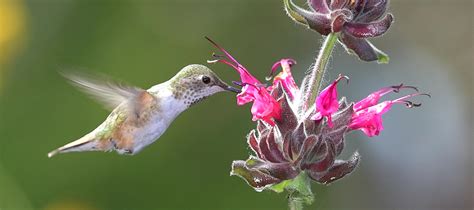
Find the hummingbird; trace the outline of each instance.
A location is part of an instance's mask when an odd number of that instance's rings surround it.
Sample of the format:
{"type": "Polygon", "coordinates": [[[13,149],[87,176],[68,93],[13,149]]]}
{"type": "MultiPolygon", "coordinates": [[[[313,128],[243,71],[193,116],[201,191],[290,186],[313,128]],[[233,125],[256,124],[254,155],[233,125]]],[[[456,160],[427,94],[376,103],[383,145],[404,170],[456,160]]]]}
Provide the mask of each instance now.
{"type": "Polygon", "coordinates": [[[112,81],[100,80],[77,74],[62,74],[73,84],[99,101],[107,108],[112,111],[105,121],[91,132],[76,140],[48,153],[48,158],[60,153],[90,151],[115,151],[120,154],[127,154],[132,155],[137,153],[147,146],[154,142],[163,134],[178,115],[193,105],[218,92],[227,91],[239,93],[239,89],[228,85],[219,78],[212,70],[205,66],[197,64],[192,64],[183,68],[173,77],[167,81],[153,86],[147,90],[112,81]]]}

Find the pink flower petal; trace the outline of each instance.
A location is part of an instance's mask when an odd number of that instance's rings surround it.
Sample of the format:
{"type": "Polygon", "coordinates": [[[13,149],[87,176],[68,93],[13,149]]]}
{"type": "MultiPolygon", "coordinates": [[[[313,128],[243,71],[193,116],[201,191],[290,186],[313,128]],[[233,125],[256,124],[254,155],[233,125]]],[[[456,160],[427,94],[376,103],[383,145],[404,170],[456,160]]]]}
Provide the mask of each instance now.
{"type": "Polygon", "coordinates": [[[382,121],[382,115],[390,109],[393,102],[391,101],[386,101],[381,103],[365,109],[360,110],[354,113],[351,121],[348,127],[354,130],[359,129],[367,135],[367,136],[372,137],[378,135],[383,128],[382,121]]]}
{"type": "Polygon", "coordinates": [[[273,126],[275,124],[272,119],[280,119],[281,115],[281,109],[277,101],[272,97],[271,96],[264,87],[262,87],[253,95],[254,99],[253,104],[251,110],[253,117],[252,121],[256,121],[260,119],[268,123],[273,126]]]}
{"type": "Polygon", "coordinates": [[[316,99],[316,112],[314,116],[310,119],[316,120],[320,120],[324,117],[327,117],[328,121],[328,126],[331,127],[333,126],[331,115],[337,111],[339,107],[337,88],[337,85],[339,81],[343,78],[349,79],[348,78],[348,77],[342,75],[338,75],[340,76],[330,85],[323,90],[321,92],[316,99]]]}
{"type": "Polygon", "coordinates": [[[272,75],[277,70],[280,65],[282,68],[282,70],[278,75],[274,77],[273,85],[268,88],[269,92],[275,88],[276,88],[279,82],[280,82],[285,91],[292,101],[295,97],[299,97],[300,93],[300,91],[294,80],[293,76],[292,78],[291,67],[293,65],[297,63],[294,60],[290,59],[282,59],[274,64],[272,67],[272,75]]]}

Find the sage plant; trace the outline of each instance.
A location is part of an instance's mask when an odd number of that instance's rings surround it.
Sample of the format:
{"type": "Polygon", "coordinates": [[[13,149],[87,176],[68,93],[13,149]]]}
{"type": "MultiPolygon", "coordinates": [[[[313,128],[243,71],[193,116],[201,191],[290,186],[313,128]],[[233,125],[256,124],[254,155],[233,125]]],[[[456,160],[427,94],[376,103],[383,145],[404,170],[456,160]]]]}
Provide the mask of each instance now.
{"type": "Polygon", "coordinates": [[[239,176],[257,191],[270,190],[277,192],[288,191],[289,209],[302,209],[304,204],[311,204],[314,198],[311,188],[311,182],[327,185],[351,174],[360,162],[360,156],[357,151],[347,160],[338,159],[344,148],[346,134],[353,131],[361,131],[369,137],[376,136],[383,130],[382,117],[393,105],[402,104],[408,107],[416,107],[422,104],[412,102],[410,98],[427,94],[418,92],[416,87],[400,84],[380,88],[357,102],[348,102],[345,97],[340,97],[337,88],[340,82],[344,80],[348,82],[349,77],[341,75],[325,88],[321,90],[323,77],[325,73],[327,63],[338,40],[351,53],[355,53],[361,60],[370,61],[388,62],[388,56],[373,46],[366,38],[379,36],[385,33],[393,22],[393,15],[385,14],[388,0],[308,0],[309,10],[302,9],[289,0],[283,0],[288,15],[295,21],[305,25],[326,37],[313,67],[305,76],[302,83],[298,86],[293,78],[291,70],[296,63],[293,59],[281,59],[272,66],[270,76],[274,76],[271,85],[263,83],[255,77],[227,51],[213,41],[209,39],[223,55],[213,55],[216,59],[208,62],[225,64],[236,70],[240,76],[240,81],[234,83],[242,88],[237,97],[237,105],[253,103],[251,109],[252,119],[257,125],[247,136],[247,142],[253,153],[247,160],[237,160],[232,163],[231,175],[239,176]],[[392,93],[398,93],[403,90],[412,92],[393,100],[380,101],[383,96],[392,93]]]}

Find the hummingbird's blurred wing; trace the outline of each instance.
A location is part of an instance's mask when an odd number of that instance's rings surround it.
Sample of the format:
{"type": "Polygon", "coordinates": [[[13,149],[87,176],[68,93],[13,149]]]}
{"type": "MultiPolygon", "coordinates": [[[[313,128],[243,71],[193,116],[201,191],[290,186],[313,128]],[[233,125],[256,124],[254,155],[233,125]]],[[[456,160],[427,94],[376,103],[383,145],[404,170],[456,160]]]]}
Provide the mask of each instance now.
{"type": "Polygon", "coordinates": [[[102,103],[107,109],[112,110],[121,104],[127,101],[129,102],[128,106],[130,106],[131,110],[136,111],[136,109],[141,109],[141,107],[136,106],[141,106],[140,101],[134,100],[136,99],[146,97],[151,97],[147,91],[137,87],[127,85],[123,83],[117,82],[110,79],[104,78],[104,76],[95,76],[96,78],[94,78],[90,75],[79,74],[75,73],[62,73],[63,76],[71,81],[72,84],[77,87],[81,90],[89,95],[96,100],[102,103]],[[101,79],[96,79],[99,77],[101,79]]]}

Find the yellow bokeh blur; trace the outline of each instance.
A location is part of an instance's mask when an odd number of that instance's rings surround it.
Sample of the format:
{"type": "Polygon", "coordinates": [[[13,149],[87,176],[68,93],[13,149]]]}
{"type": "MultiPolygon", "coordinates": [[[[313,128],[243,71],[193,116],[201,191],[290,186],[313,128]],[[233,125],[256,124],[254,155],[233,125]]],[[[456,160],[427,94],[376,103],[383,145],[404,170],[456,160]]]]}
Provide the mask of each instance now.
{"type": "Polygon", "coordinates": [[[5,66],[13,57],[18,51],[21,46],[24,37],[25,27],[25,18],[23,1],[19,0],[0,0],[0,91],[2,86],[2,82],[5,74],[5,66]]]}

